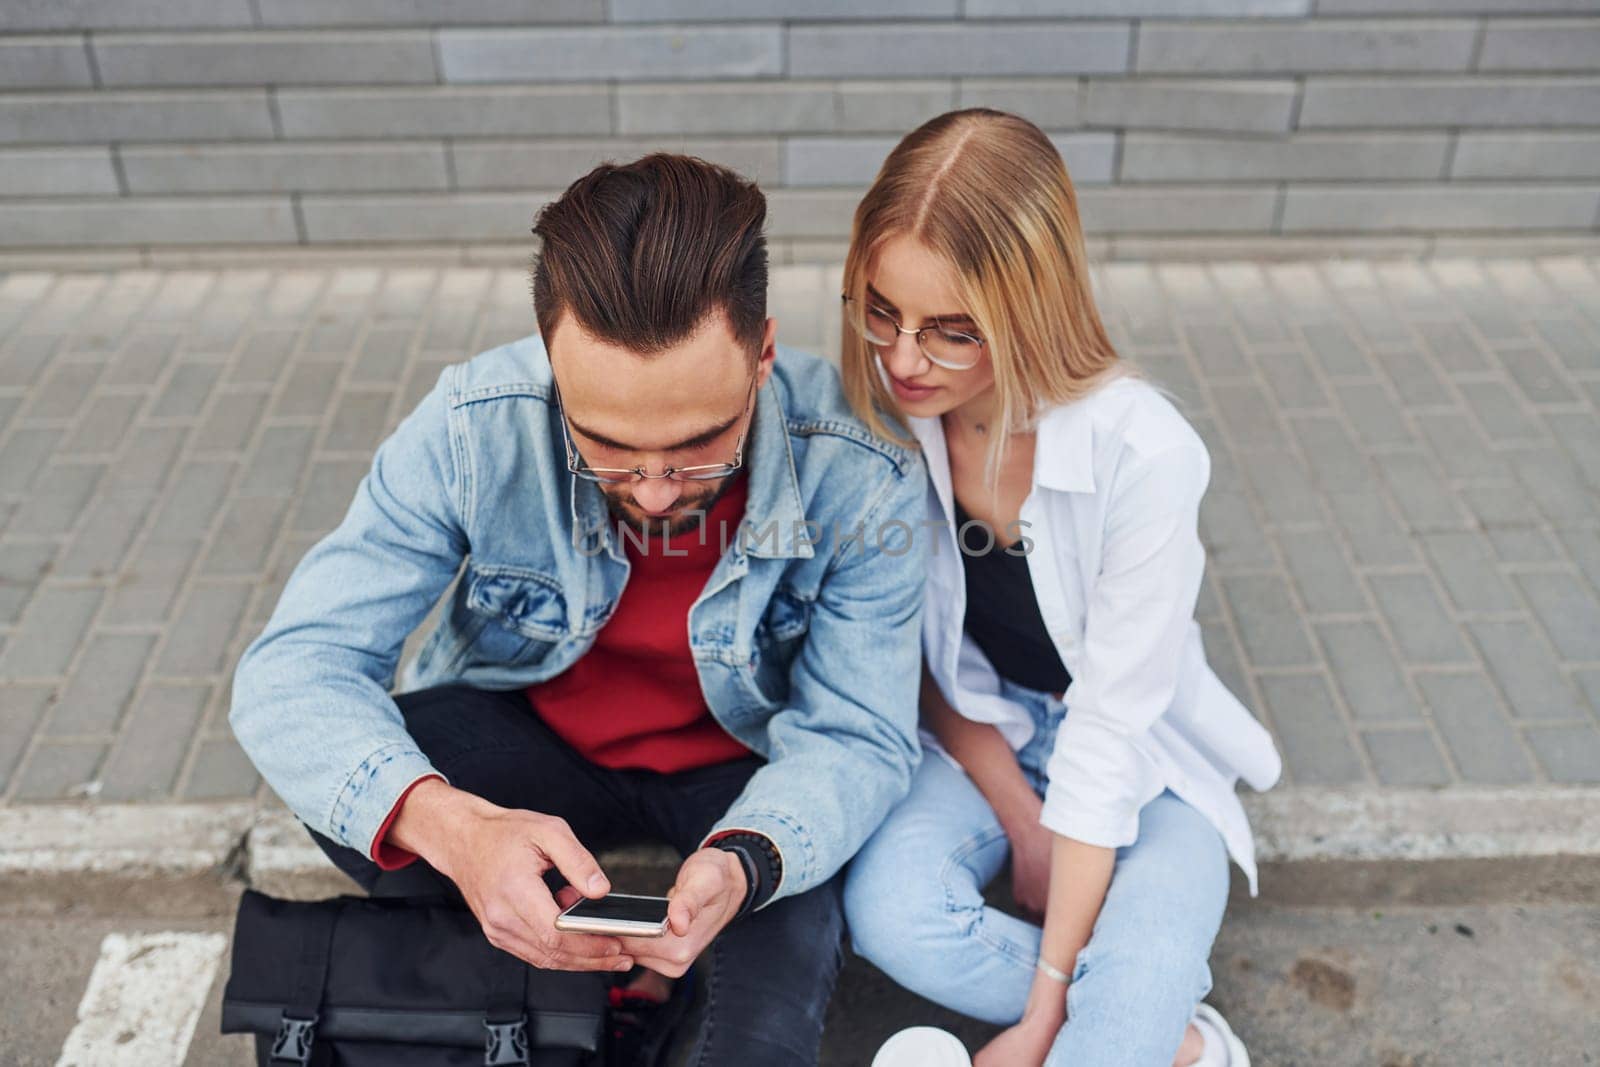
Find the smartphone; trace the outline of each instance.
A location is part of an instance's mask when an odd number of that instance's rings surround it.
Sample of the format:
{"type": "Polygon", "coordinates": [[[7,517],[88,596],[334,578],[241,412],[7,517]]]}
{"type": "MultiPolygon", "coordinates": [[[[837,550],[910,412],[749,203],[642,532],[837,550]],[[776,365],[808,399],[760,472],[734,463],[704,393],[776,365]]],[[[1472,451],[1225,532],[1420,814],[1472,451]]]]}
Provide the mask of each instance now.
{"type": "Polygon", "coordinates": [[[669,902],[667,898],[613,893],[599,899],[582,899],[562,911],[555,921],[555,927],[561,931],[641,937],[659,937],[664,935],[668,926],[667,911],[669,902]]]}

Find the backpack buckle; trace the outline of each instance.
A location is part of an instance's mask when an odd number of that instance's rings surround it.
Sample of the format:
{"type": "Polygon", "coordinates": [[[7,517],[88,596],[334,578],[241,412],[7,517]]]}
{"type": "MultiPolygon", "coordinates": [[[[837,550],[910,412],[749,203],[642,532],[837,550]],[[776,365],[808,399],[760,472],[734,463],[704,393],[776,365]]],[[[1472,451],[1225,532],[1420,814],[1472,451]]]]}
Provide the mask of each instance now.
{"type": "Polygon", "coordinates": [[[296,1063],[304,1067],[309,1064],[312,1054],[318,1017],[314,1015],[309,1018],[293,1018],[286,1013],[281,1020],[271,1048],[270,1061],[296,1063]]]}
{"type": "Polygon", "coordinates": [[[525,1017],[512,1022],[498,1023],[485,1022],[486,1034],[484,1063],[486,1067],[525,1067],[529,1064],[529,1048],[525,1017]]]}

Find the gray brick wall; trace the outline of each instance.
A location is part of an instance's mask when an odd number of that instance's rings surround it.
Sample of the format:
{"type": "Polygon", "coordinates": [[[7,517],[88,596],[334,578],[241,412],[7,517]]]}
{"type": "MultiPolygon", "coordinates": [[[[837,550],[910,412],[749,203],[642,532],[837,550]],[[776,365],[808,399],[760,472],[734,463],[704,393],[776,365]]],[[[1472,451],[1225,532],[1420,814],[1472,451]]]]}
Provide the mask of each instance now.
{"type": "Polygon", "coordinates": [[[1090,238],[1211,242],[1419,241],[1600,236],[1600,0],[540,0],[13,0],[0,4],[0,252],[30,254],[199,252],[209,246],[336,249],[380,244],[523,247],[536,208],[594,163],[663,148],[701,153],[757,178],[773,193],[773,241],[780,261],[839,256],[854,202],[899,134],[950,107],[988,105],[1023,113],[1052,135],[1082,190],[1090,238]]]}

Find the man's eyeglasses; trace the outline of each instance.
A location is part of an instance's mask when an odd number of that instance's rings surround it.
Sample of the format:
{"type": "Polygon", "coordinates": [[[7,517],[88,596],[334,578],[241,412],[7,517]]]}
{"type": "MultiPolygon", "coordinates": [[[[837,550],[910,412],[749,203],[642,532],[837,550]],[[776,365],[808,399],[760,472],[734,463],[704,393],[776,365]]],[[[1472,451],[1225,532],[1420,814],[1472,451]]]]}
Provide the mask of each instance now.
{"type": "MultiPolygon", "coordinates": [[[[743,465],[743,446],[746,434],[742,430],[736,444],[733,459],[726,463],[692,465],[680,467],[667,466],[660,474],[648,473],[643,467],[621,468],[591,467],[581,457],[575,448],[557,386],[555,393],[563,434],[569,472],[584,480],[605,484],[626,484],[639,480],[667,478],[682,481],[713,481],[724,478],[738,471],[743,465]]],[[[759,374],[752,377],[744,411],[748,412],[755,393],[755,384],[759,374]]]]}
{"type": "Polygon", "coordinates": [[[934,323],[917,329],[905,328],[891,311],[870,303],[862,304],[845,293],[841,298],[845,306],[845,317],[858,334],[871,345],[881,350],[892,347],[901,333],[914,335],[919,349],[935,365],[953,370],[971,369],[980,361],[985,342],[983,338],[934,323]]]}

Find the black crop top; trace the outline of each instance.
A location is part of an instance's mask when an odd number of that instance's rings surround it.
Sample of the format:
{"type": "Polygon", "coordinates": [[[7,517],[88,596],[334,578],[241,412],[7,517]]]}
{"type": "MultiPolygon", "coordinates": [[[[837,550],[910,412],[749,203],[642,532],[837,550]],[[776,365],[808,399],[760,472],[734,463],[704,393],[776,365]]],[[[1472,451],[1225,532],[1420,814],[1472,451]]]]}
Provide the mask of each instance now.
{"type": "Polygon", "coordinates": [[[1002,677],[1028,688],[1050,693],[1064,692],[1071,678],[1046,630],[1033,587],[1026,555],[1008,553],[996,537],[991,551],[979,552],[990,540],[982,527],[972,527],[964,540],[960,537],[961,527],[972,519],[956,501],[957,536],[965,547],[961,552],[966,588],[966,608],[963,627],[1002,677]]]}

